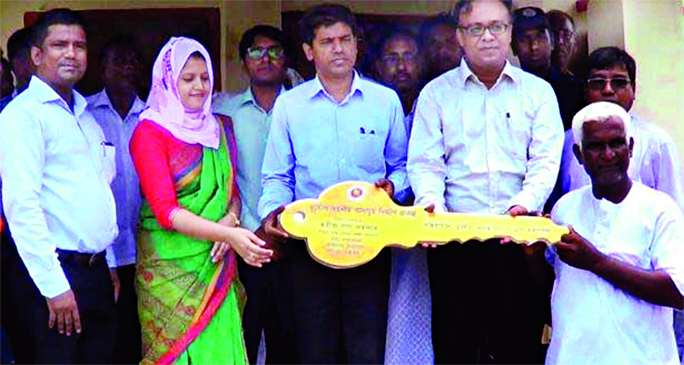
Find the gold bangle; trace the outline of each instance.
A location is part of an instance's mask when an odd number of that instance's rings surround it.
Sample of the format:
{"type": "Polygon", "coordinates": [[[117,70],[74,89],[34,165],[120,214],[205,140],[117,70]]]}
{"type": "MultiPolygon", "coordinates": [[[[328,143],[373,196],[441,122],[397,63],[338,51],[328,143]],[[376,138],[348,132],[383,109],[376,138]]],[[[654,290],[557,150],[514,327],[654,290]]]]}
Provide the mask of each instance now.
{"type": "Polygon", "coordinates": [[[235,225],[235,227],[236,227],[240,226],[240,222],[241,223],[237,215],[233,212],[229,212],[228,215],[233,217],[235,225]]]}

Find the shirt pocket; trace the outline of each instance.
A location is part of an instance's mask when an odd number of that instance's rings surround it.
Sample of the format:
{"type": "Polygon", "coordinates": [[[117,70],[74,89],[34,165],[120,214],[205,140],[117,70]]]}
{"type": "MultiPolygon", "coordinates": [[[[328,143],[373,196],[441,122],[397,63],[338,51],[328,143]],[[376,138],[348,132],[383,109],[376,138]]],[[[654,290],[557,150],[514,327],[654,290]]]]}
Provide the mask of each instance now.
{"type": "Polygon", "coordinates": [[[100,160],[101,164],[100,168],[103,176],[105,180],[108,184],[111,184],[116,175],[116,150],[115,146],[107,143],[103,142],[100,147],[101,147],[100,160]]]}
{"type": "Polygon", "coordinates": [[[516,108],[509,108],[509,110],[503,112],[505,122],[503,126],[500,130],[500,141],[503,141],[503,147],[505,151],[516,160],[527,161],[529,148],[532,138],[532,128],[531,117],[516,108]]]}
{"type": "Polygon", "coordinates": [[[374,133],[368,132],[361,134],[353,141],[351,153],[353,155],[356,166],[371,174],[383,172],[385,171],[384,152],[385,141],[383,136],[372,131],[374,133]]]}

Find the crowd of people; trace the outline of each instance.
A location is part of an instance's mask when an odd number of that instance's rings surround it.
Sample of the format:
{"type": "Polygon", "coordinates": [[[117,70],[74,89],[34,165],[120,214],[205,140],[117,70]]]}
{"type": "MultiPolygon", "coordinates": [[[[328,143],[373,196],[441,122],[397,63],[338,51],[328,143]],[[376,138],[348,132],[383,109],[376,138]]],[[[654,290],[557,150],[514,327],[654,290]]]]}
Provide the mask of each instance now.
{"type": "Polygon", "coordinates": [[[116,35],[103,46],[98,58],[104,88],[85,98],[74,88],[87,68],[87,28],[77,13],[67,9],[48,10],[30,27],[16,31],[7,42],[8,60],[2,59],[0,98],[1,264],[3,363],[9,350],[16,363],[255,364],[265,346],[265,364],[354,363],[362,364],[505,363],[589,364],[604,363],[681,364],[684,342],[684,174],[674,141],[665,131],[634,114],[636,61],[620,47],[602,47],[591,52],[585,77],[569,72],[575,44],[575,21],[562,11],[526,7],[513,10],[510,0],[458,0],[450,13],[429,17],[417,32],[403,26],[389,27],[371,48],[369,68],[356,70],[359,29],[351,9],[337,4],[315,5],[300,20],[302,50],[317,72],[308,82],[289,66],[288,41],[278,28],[259,24],[243,33],[237,52],[250,86],[238,93],[215,93],[212,59],[202,43],[185,36],[171,37],[159,52],[152,68],[150,95],[143,102],[136,87],[144,69],[134,36],[116,35]],[[369,263],[350,269],[332,269],[312,259],[303,241],[290,237],[277,221],[286,204],[316,196],[328,187],[350,179],[371,182],[399,204],[419,206],[432,213],[449,212],[519,216],[545,214],[570,230],[550,247],[543,243],[515,244],[510,237],[435,245],[427,242],[412,249],[385,249],[369,263]],[[507,61],[511,52],[519,58],[520,68],[507,61]]]}

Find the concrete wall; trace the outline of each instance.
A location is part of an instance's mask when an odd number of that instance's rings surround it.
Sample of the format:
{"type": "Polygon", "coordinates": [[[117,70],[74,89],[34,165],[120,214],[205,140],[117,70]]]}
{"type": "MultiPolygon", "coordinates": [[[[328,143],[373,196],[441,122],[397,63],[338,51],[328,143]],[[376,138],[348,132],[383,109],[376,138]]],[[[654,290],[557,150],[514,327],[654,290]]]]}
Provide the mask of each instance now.
{"type": "Polygon", "coordinates": [[[15,30],[23,27],[23,13],[30,11],[42,11],[60,7],[67,7],[75,10],[116,9],[167,8],[198,7],[219,7],[221,15],[221,66],[223,71],[222,76],[223,90],[238,90],[247,86],[247,81],[241,69],[237,49],[240,37],[244,31],[254,24],[263,23],[280,27],[281,0],[191,0],[120,0],[114,1],[98,0],[3,0],[0,3],[0,42],[4,50],[7,39],[15,30]]]}
{"type": "Polygon", "coordinates": [[[638,113],[667,130],[675,139],[679,147],[680,157],[684,155],[684,35],[684,17],[681,0],[627,1],[623,3],[624,25],[624,35],[625,49],[637,60],[637,78],[636,103],[633,109],[638,113]]]}

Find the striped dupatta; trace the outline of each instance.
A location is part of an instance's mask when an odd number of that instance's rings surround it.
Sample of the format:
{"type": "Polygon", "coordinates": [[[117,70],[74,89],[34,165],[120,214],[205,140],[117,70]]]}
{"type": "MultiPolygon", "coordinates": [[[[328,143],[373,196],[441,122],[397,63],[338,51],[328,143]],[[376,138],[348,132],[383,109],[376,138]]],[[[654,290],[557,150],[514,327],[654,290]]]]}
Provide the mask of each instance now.
{"type": "MultiPolygon", "coordinates": [[[[237,262],[232,249],[219,264],[212,263],[210,253],[213,242],[192,238],[173,231],[163,229],[158,223],[146,201],[141,208],[141,222],[138,234],[138,259],[136,279],[143,345],[143,364],[157,364],[220,363],[243,364],[247,363],[242,333],[241,310],[244,294],[237,278],[237,262]]],[[[187,170],[176,182],[177,202],[184,208],[208,220],[217,221],[226,214],[233,187],[234,173],[228,151],[227,137],[223,132],[219,149],[204,147],[199,161],[191,161],[187,170]]]]}

